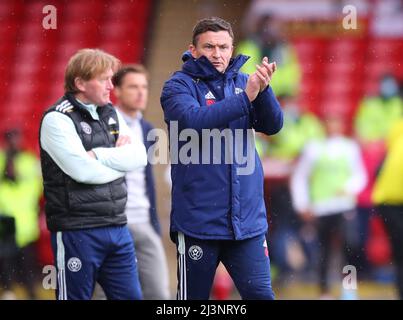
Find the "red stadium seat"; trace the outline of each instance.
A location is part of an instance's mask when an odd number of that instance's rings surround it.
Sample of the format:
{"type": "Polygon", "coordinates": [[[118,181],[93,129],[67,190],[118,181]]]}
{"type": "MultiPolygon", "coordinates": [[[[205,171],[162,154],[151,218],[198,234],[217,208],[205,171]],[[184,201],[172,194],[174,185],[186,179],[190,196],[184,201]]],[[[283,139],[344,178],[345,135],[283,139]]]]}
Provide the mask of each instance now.
{"type": "Polygon", "coordinates": [[[3,81],[5,108],[0,108],[0,129],[11,122],[18,122],[19,116],[27,115],[30,120],[23,124],[26,131],[31,133],[26,136],[26,145],[37,145],[37,132],[40,116],[45,108],[49,107],[53,103],[63,94],[63,85],[64,71],[69,58],[79,49],[87,47],[101,47],[110,52],[117,55],[123,62],[140,62],[143,56],[144,41],[151,2],[146,0],[136,1],[117,1],[95,0],[81,1],[77,0],[67,1],[53,1],[58,13],[57,30],[45,30],[42,26],[43,15],[42,10],[46,4],[53,4],[43,0],[36,0],[28,1],[16,0],[14,1],[0,1],[0,70],[3,81]],[[24,81],[16,81],[23,76],[24,81]]]}
{"type": "Polygon", "coordinates": [[[97,21],[87,21],[84,23],[76,21],[74,22],[70,22],[65,24],[65,25],[61,31],[60,40],[65,43],[69,44],[74,43],[82,44],[83,47],[91,47],[96,46],[99,35],[99,27],[97,21]]]}
{"type": "Polygon", "coordinates": [[[104,11],[109,9],[106,1],[94,0],[81,1],[79,0],[74,0],[72,1],[68,1],[66,5],[63,8],[63,15],[66,19],[68,21],[82,22],[86,20],[98,20],[102,18],[104,11]]]}

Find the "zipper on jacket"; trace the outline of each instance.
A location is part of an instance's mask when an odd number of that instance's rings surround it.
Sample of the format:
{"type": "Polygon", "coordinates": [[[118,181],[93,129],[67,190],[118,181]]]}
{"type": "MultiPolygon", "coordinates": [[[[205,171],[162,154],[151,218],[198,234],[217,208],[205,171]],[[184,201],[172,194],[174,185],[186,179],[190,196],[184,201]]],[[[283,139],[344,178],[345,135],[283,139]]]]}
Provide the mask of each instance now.
{"type": "MultiPolygon", "coordinates": [[[[104,124],[103,117],[102,119],[101,116],[99,121],[103,132],[106,138],[106,140],[109,144],[108,128],[106,124],[105,122],[104,124]]],[[[109,182],[108,185],[112,201],[114,205],[113,208],[115,208],[115,204],[116,202],[114,198],[113,191],[112,193],[112,188],[111,183],[113,182],[109,182]]],[[[115,209],[112,209],[112,211],[110,215],[114,216],[115,215],[114,212],[115,209]]]]}

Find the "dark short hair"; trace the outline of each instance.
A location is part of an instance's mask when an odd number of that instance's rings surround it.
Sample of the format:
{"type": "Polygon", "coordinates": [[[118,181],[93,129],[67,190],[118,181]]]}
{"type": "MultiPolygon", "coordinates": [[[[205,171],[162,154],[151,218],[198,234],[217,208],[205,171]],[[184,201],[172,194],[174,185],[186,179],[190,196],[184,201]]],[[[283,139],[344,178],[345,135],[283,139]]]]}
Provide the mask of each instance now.
{"type": "Polygon", "coordinates": [[[213,17],[209,18],[205,18],[201,20],[200,19],[194,27],[193,30],[192,44],[196,46],[198,40],[198,36],[203,33],[210,31],[216,32],[221,31],[227,31],[233,40],[234,40],[234,36],[231,24],[223,19],[222,19],[218,17],[213,17]]]}
{"type": "Polygon", "coordinates": [[[143,65],[137,64],[129,64],[131,65],[126,65],[121,68],[114,74],[112,78],[112,82],[115,87],[120,87],[122,84],[124,77],[129,73],[133,73],[144,74],[148,80],[148,73],[146,69],[143,65]]]}

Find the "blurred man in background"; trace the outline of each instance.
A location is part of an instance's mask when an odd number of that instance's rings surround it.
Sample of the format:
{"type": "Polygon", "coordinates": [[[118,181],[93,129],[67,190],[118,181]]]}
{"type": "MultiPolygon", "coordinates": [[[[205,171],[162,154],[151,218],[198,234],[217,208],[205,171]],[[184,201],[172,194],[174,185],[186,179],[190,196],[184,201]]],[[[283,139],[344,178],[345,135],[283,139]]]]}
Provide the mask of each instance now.
{"type": "Polygon", "coordinates": [[[343,252],[347,263],[351,262],[351,255],[356,252],[355,247],[357,243],[350,238],[357,235],[353,232],[347,232],[352,229],[349,224],[356,214],[356,196],[366,185],[366,176],[358,144],[353,140],[345,136],[345,130],[343,120],[338,116],[330,116],[325,120],[327,135],[326,139],[309,143],[305,148],[291,179],[291,189],[293,204],[296,210],[306,223],[314,224],[317,228],[319,247],[319,274],[320,292],[322,298],[331,298],[328,274],[332,255],[334,236],[341,236],[341,241],[343,245],[343,252]]]}
{"type": "Polygon", "coordinates": [[[379,96],[372,96],[363,98],[358,108],[358,110],[354,120],[355,122],[355,130],[356,136],[361,143],[374,143],[381,140],[383,141],[388,137],[389,131],[396,121],[400,120],[403,114],[403,102],[399,94],[399,85],[396,78],[392,75],[386,73],[379,81],[379,96]]]}
{"type": "Polygon", "coordinates": [[[22,139],[21,132],[17,129],[6,131],[5,136],[6,145],[4,150],[0,151],[0,218],[2,222],[0,228],[0,282],[8,292],[3,295],[7,298],[12,298],[11,286],[16,280],[27,289],[29,299],[36,299],[35,284],[38,268],[36,258],[35,242],[39,236],[38,214],[39,210],[39,199],[42,193],[40,169],[40,163],[34,154],[23,150],[21,145],[22,139]]]}
{"type": "MultiPolygon", "coordinates": [[[[149,162],[146,167],[126,174],[126,180],[128,188],[128,200],[125,212],[128,219],[128,226],[134,240],[139,271],[139,275],[144,299],[163,300],[170,298],[168,269],[166,257],[161,237],[161,231],[156,208],[156,193],[152,166],[149,162]]],[[[147,150],[152,146],[152,142],[147,141],[147,134],[153,129],[152,125],[143,118],[143,113],[146,108],[148,100],[148,73],[142,65],[129,65],[120,69],[114,76],[112,80],[115,87],[115,94],[118,100],[117,105],[124,119],[134,135],[142,140],[147,150]]]]}

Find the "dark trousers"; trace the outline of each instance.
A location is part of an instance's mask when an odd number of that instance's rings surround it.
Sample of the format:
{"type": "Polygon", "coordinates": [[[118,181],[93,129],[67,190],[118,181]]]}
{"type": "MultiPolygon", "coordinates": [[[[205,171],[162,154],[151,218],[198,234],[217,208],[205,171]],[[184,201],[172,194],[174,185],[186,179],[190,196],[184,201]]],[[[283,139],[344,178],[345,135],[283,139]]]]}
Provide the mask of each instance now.
{"type": "Polygon", "coordinates": [[[348,228],[346,216],[350,214],[354,214],[354,212],[347,212],[343,213],[340,213],[319,217],[317,221],[317,225],[319,248],[319,277],[320,289],[323,294],[329,291],[329,286],[328,275],[330,260],[335,248],[334,244],[338,242],[340,248],[341,247],[345,263],[350,264],[352,257],[356,251],[351,241],[350,228],[348,228]]]}
{"type": "Polygon", "coordinates": [[[177,300],[207,300],[209,297],[214,278],[219,262],[223,263],[234,282],[242,298],[242,299],[267,300],[274,300],[274,295],[271,284],[270,271],[270,263],[268,250],[264,234],[249,239],[241,240],[205,240],[197,239],[178,233],[176,238],[178,266],[178,285],[177,300]]]}
{"type": "Polygon", "coordinates": [[[366,246],[368,241],[369,235],[369,229],[371,216],[375,214],[375,207],[358,207],[357,210],[358,218],[357,216],[358,224],[358,231],[359,251],[355,259],[356,261],[352,264],[357,265],[357,270],[361,273],[363,277],[369,277],[371,269],[371,266],[367,258],[366,251],[366,246]]]}
{"type": "Polygon", "coordinates": [[[52,245],[57,271],[57,285],[56,296],[58,300],[91,300],[96,282],[100,284],[108,299],[115,300],[140,300],[142,296],[138,274],[133,239],[126,225],[124,226],[114,226],[71,231],[55,232],[51,234],[52,245]]]}
{"type": "Polygon", "coordinates": [[[391,242],[393,261],[396,272],[396,282],[400,300],[403,299],[403,206],[393,206],[389,205],[387,206],[380,206],[377,208],[380,215],[383,219],[386,228],[391,242]]]}

